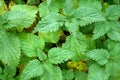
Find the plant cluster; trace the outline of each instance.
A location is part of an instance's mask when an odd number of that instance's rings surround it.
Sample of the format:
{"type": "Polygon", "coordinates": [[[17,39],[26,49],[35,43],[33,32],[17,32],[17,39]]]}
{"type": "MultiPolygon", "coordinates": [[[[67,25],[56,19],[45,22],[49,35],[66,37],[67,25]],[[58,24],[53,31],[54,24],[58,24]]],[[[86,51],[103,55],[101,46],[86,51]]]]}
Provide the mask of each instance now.
{"type": "Polygon", "coordinates": [[[119,0],[41,0],[0,0],[0,80],[120,80],[120,9],[119,0]]]}

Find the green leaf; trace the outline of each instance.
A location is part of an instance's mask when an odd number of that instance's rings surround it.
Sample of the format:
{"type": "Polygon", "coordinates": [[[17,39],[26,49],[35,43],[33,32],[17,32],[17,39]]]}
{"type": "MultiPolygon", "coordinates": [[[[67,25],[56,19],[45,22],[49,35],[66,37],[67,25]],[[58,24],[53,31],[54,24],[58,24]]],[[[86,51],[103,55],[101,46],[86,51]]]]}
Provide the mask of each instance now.
{"type": "Polygon", "coordinates": [[[119,80],[120,78],[120,76],[110,76],[109,80],[119,80]]]}
{"type": "Polygon", "coordinates": [[[105,44],[104,44],[109,51],[112,51],[113,49],[118,47],[118,50],[116,51],[119,51],[120,42],[114,41],[110,39],[109,39],[105,41],[105,44]]]}
{"type": "Polygon", "coordinates": [[[97,22],[99,23],[95,23],[95,28],[93,32],[93,39],[96,39],[101,37],[107,33],[110,29],[110,25],[112,28],[113,24],[109,22],[97,22]]]}
{"type": "Polygon", "coordinates": [[[2,30],[0,30],[0,60],[4,63],[6,64],[7,62],[8,66],[12,67],[16,67],[18,65],[20,57],[20,52],[21,54],[20,47],[20,43],[18,39],[15,35],[2,30]]]}
{"type": "Polygon", "coordinates": [[[68,70],[64,69],[62,71],[63,76],[63,80],[73,80],[74,76],[74,73],[72,69],[68,70]]]}
{"type": "Polygon", "coordinates": [[[97,64],[93,64],[89,67],[88,80],[108,80],[109,76],[110,76],[109,71],[107,71],[105,67],[102,67],[97,64]]]}
{"type": "Polygon", "coordinates": [[[111,37],[111,39],[116,41],[120,41],[120,22],[113,22],[113,26],[110,27],[112,27],[108,33],[109,34],[107,34],[110,39],[111,37]]]}
{"type": "Polygon", "coordinates": [[[106,10],[106,15],[108,19],[113,20],[117,20],[120,16],[120,5],[113,5],[109,6],[106,10]]]}
{"type": "Polygon", "coordinates": [[[5,80],[5,75],[0,75],[0,79],[2,80],[5,80]]]}
{"type": "Polygon", "coordinates": [[[68,60],[74,56],[74,53],[68,50],[66,50],[62,48],[53,48],[49,50],[48,54],[48,58],[49,62],[50,62],[54,64],[63,63],[63,62],[68,60]]]}
{"type": "Polygon", "coordinates": [[[18,36],[20,40],[22,47],[22,49],[25,55],[27,55],[29,57],[33,57],[37,56],[37,49],[41,49],[41,51],[44,47],[44,43],[45,44],[43,40],[38,38],[36,35],[28,33],[20,33],[22,34],[18,34],[18,36]]]}
{"type": "Polygon", "coordinates": [[[5,12],[7,11],[5,9],[6,5],[5,3],[4,0],[0,0],[0,15],[4,13],[5,12]]]}
{"type": "Polygon", "coordinates": [[[106,34],[107,34],[110,39],[111,37],[111,39],[116,41],[120,41],[120,35],[119,37],[120,33],[120,23],[117,21],[105,21],[107,22],[103,22],[95,23],[95,28],[93,32],[94,34],[93,35],[93,39],[96,39],[106,34]]]}
{"type": "Polygon", "coordinates": [[[78,71],[76,71],[75,74],[75,80],[87,80],[88,75],[86,73],[78,71]]]}
{"type": "Polygon", "coordinates": [[[52,13],[48,15],[41,20],[43,21],[39,21],[39,22],[35,28],[34,32],[38,31],[41,32],[51,32],[56,31],[63,25],[63,21],[61,21],[65,18],[64,17],[57,13],[52,13]]]}
{"type": "Polygon", "coordinates": [[[73,13],[74,9],[73,0],[66,0],[63,8],[63,12],[67,15],[69,15],[73,13]]]}
{"type": "Polygon", "coordinates": [[[46,0],[47,6],[49,6],[52,2],[54,0],[46,0]]]}
{"type": "Polygon", "coordinates": [[[4,16],[0,16],[0,29],[4,29],[3,26],[5,24],[8,22],[4,16]]]}
{"type": "Polygon", "coordinates": [[[8,66],[6,66],[4,70],[4,75],[9,78],[15,77],[13,76],[16,74],[16,70],[12,68],[11,68],[8,66]]]}
{"type": "Polygon", "coordinates": [[[38,48],[37,51],[37,55],[39,59],[39,60],[43,61],[47,59],[47,57],[45,53],[41,50],[38,48]]]}
{"type": "Polygon", "coordinates": [[[39,21],[39,22],[36,27],[35,29],[40,32],[48,32],[57,31],[58,30],[60,26],[58,22],[54,20],[51,20],[47,21],[39,21]]]}
{"type": "Polygon", "coordinates": [[[71,35],[66,38],[66,42],[62,45],[62,47],[68,50],[73,52],[75,55],[76,56],[71,59],[76,60],[78,61],[83,58],[85,52],[87,47],[86,39],[84,35],[82,33],[78,33],[75,37],[72,35],[71,35]]]}
{"type": "Polygon", "coordinates": [[[98,62],[96,63],[99,63],[101,65],[106,65],[104,64],[108,63],[108,58],[109,60],[110,55],[108,51],[104,49],[97,49],[90,51],[86,53],[86,56],[89,57],[94,60],[98,62]]]}
{"type": "Polygon", "coordinates": [[[87,38],[87,50],[91,50],[96,48],[97,47],[96,44],[95,40],[92,39],[92,35],[88,35],[86,36],[87,38]]]}
{"type": "Polygon", "coordinates": [[[48,42],[57,43],[62,32],[60,29],[59,31],[51,32],[39,32],[38,36],[46,42],[48,42]]]}
{"type": "Polygon", "coordinates": [[[58,66],[54,66],[53,69],[54,74],[51,74],[46,71],[45,73],[44,71],[44,73],[40,78],[39,80],[62,80],[62,74],[61,70],[58,66]]]}
{"type": "Polygon", "coordinates": [[[119,37],[120,33],[120,28],[116,28],[116,29],[111,30],[113,29],[111,29],[108,34],[107,34],[110,39],[111,37],[111,39],[116,41],[120,41],[120,35],[119,37]]]}
{"type": "Polygon", "coordinates": [[[65,25],[70,33],[72,33],[75,37],[79,31],[79,26],[75,19],[71,19],[73,20],[69,20],[65,22],[65,25]]]}
{"type": "Polygon", "coordinates": [[[102,13],[99,12],[93,8],[92,8],[85,6],[80,6],[79,8],[75,10],[74,15],[73,15],[75,19],[79,21],[79,25],[82,26],[83,26],[93,23],[93,22],[104,21],[105,19],[102,14],[102,13]]]}
{"type": "Polygon", "coordinates": [[[119,55],[120,49],[120,43],[114,43],[114,45],[108,45],[112,47],[113,47],[110,51],[110,58],[108,64],[106,66],[109,71],[110,71],[111,75],[112,75],[116,76],[117,74],[117,76],[120,75],[120,65],[119,67],[120,63],[120,53],[119,55]]]}
{"type": "Polygon", "coordinates": [[[48,73],[52,75],[54,74],[54,66],[49,62],[47,62],[43,64],[43,66],[48,73]]]}
{"type": "Polygon", "coordinates": [[[35,59],[33,60],[31,60],[27,65],[23,71],[22,75],[21,76],[21,80],[26,80],[30,79],[34,77],[41,76],[43,74],[44,70],[43,66],[42,65],[39,60],[35,59]]]}
{"type": "Polygon", "coordinates": [[[65,0],[54,0],[50,1],[52,0],[48,0],[46,1],[45,1],[39,4],[41,5],[38,6],[39,14],[42,18],[43,17],[53,12],[57,13],[58,11],[59,13],[59,9],[63,7],[64,1],[65,0]]]}
{"type": "Polygon", "coordinates": [[[108,35],[111,39],[116,41],[120,41],[120,29],[118,30],[110,30],[110,33],[109,31],[108,35]]]}
{"type": "Polygon", "coordinates": [[[97,0],[78,0],[79,7],[80,6],[86,6],[92,8],[93,8],[98,11],[101,11],[102,10],[102,6],[101,2],[100,2],[97,0]]]}
{"type": "Polygon", "coordinates": [[[11,10],[2,15],[3,19],[5,19],[6,22],[3,24],[2,25],[3,28],[20,27],[27,28],[31,26],[35,20],[36,15],[37,11],[36,7],[25,5],[16,5],[12,7],[11,10]]]}

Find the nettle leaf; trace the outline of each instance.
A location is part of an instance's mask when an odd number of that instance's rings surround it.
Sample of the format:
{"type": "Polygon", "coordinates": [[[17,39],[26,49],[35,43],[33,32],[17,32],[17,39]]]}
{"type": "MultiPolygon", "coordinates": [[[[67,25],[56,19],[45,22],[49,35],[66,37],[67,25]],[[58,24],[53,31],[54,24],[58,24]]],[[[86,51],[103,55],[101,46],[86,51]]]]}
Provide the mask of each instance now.
{"type": "Polygon", "coordinates": [[[42,63],[40,63],[40,61],[36,59],[32,60],[27,64],[27,65],[23,71],[22,75],[21,76],[21,80],[26,80],[30,79],[34,77],[41,76],[43,74],[44,70],[43,65],[42,67],[42,63]]]}
{"type": "Polygon", "coordinates": [[[65,22],[65,26],[66,26],[69,32],[71,32],[75,37],[79,31],[79,25],[76,21],[75,19],[70,19],[72,20],[69,20],[65,22]]]}
{"type": "Polygon", "coordinates": [[[120,78],[120,76],[111,76],[110,75],[109,80],[119,80],[120,78]]]}
{"type": "Polygon", "coordinates": [[[110,28],[114,26],[115,25],[110,22],[104,21],[106,22],[99,22],[95,23],[95,28],[93,32],[93,39],[96,39],[101,37],[107,33],[110,29],[110,28]]]}
{"type": "Polygon", "coordinates": [[[108,70],[104,67],[102,67],[97,64],[93,64],[89,67],[88,80],[108,80],[108,79],[110,75],[109,71],[106,71],[108,70]]]}
{"type": "Polygon", "coordinates": [[[118,50],[116,51],[119,51],[120,42],[114,41],[110,39],[106,40],[104,44],[106,48],[110,51],[114,50],[113,49],[118,47],[118,50]]]}
{"type": "Polygon", "coordinates": [[[0,61],[1,59],[3,63],[8,64],[8,66],[12,67],[16,67],[18,65],[21,53],[20,55],[21,52],[20,50],[20,46],[21,46],[19,41],[17,37],[15,35],[2,30],[0,30],[0,61]]]}
{"type": "Polygon", "coordinates": [[[37,55],[39,59],[39,60],[43,61],[47,59],[47,57],[45,53],[43,51],[38,48],[37,49],[37,55]]]}
{"type": "Polygon", "coordinates": [[[51,32],[39,32],[38,36],[46,42],[48,42],[57,43],[62,32],[60,29],[59,31],[51,32]]]}
{"type": "Polygon", "coordinates": [[[92,35],[88,35],[86,36],[87,38],[87,50],[91,50],[96,48],[96,44],[95,40],[92,39],[92,35]]]}
{"type": "Polygon", "coordinates": [[[106,15],[108,19],[113,20],[117,20],[120,16],[120,5],[113,5],[109,6],[106,10],[106,15]]]}
{"type": "Polygon", "coordinates": [[[80,6],[87,6],[91,8],[93,8],[98,11],[101,11],[102,10],[102,6],[101,2],[100,2],[97,0],[78,0],[79,7],[80,6]]]}
{"type": "Polygon", "coordinates": [[[108,63],[108,59],[110,56],[109,52],[107,50],[101,49],[96,49],[94,50],[93,50],[89,52],[86,53],[86,56],[89,57],[94,60],[98,62],[96,63],[99,63],[101,65],[106,65],[104,64],[108,63]]]}
{"type": "Polygon", "coordinates": [[[5,80],[5,75],[0,75],[0,79],[2,80],[5,80]]]}
{"type": "Polygon", "coordinates": [[[52,0],[46,0],[47,5],[49,6],[52,2],[52,0]]]}
{"type": "Polygon", "coordinates": [[[66,0],[64,5],[63,10],[64,14],[69,15],[73,13],[74,9],[73,0],[66,0]]]}
{"type": "Polygon", "coordinates": [[[10,78],[4,75],[0,75],[0,79],[3,80],[16,80],[12,77],[10,77],[10,78]]]}
{"type": "Polygon", "coordinates": [[[114,30],[110,30],[110,33],[109,31],[108,35],[111,39],[116,41],[120,41],[120,29],[116,30],[118,29],[114,30]]]}
{"type": "Polygon", "coordinates": [[[9,67],[10,66],[6,66],[4,70],[4,75],[9,78],[15,77],[14,76],[16,73],[15,67],[14,69],[9,67]]]}
{"type": "Polygon", "coordinates": [[[7,22],[5,17],[0,15],[0,28],[3,29],[4,29],[3,26],[3,24],[6,24],[7,22]]]}
{"type": "Polygon", "coordinates": [[[43,66],[48,73],[49,74],[53,75],[54,73],[54,66],[49,62],[47,62],[43,64],[43,66]]]}
{"type": "Polygon", "coordinates": [[[86,73],[78,71],[76,71],[75,74],[75,80],[87,80],[88,75],[86,73]]]}
{"type": "Polygon", "coordinates": [[[120,53],[119,55],[120,51],[120,43],[116,42],[117,43],[113,42],[111,42],[115,44],[114,45],[110,43],[111,45],[108,44],[110,48],[112,48],[110,51],[110,57],[109,61],[106,66],[109,71],[111,72],[111,75],[116,76],[116,75],[120,75],[120,71],[119,73],[120,69],[120,65],[119,67],[120,63],[120,53]]]}
{"type": "Polygon", "coordinates": [[[120,23],[116,21],[104,21],[106,22],[101,22],[95,23],[95,28],[93,32],[93,39],[96,39],[106,34],[107,34],[110,39],[111,37],[111,39],[116,41],[120,41],[120,35],[119,37],[120,33],[119,30],[120,32],[120,23]]]}
{"type": "Polygon", "coordinates": [[[63,21],[61,21],[65,18],[64,17],[57,13],[52,13],[50,14],[45,17],[40,21],[39,22],[35,28],[34,32],[38,31],[41,32],[51,32],[59,30],[59,28],[63,25],[63,21]]]}
{"type": "Polygon", "coordinates": [[[43,74],[40,78],[40,80],[62,80],[62,73],[61,69],[57,66],[53,66],[53,74],[51,74],[48,72],[47,71],[43,73],[43,74]]]}
{"type": "Polygon", "coordinates": [[[68,70],[64,69],[62,71],[63,76],[63,80],[73,80],[74,78],[74,73],[72,69],[68,70]]]}
{"type": "Polygon", "coordinates": [[[55,12],[55,13],[59,12],[59,9],[63,7],[64,1],[65,0],[48,0],[46,1],[45,1],[39,4],[41,5],[38,6],[39,14],[42,18],[43,17],[51,13],[51,12],[55,12]]]}
{"type": "Polygon", "coordinates": [[[82,33],[78,33],[75,38],[73,35],[68,36],[65,43],[63,43],[62,47],[68,50],[73,52],[75,55],[76,56],[71,59],[75,60],[79,60],[78,61],[82,58],[83,58],[85,52],[87,47],[86,39],[84,35],[82,33]]]}
{"type": "Polygon", "coordinates": [[[113,22],[113,26],[110,27],[112,27],[108,33],[109,34],[107,34],[110,39],[111,37],[111,39],[116,41],[120,41],[120,22],[113,22]]]}
{"type": "Polygon", "coordinates": [[[36,15],[37,11],[36,7],[25,5],[14,5],[11,9],[11,10],[6,12],[6,13],[2,15],[4,17],[1,17],[7,21],[3,24],[1,25],[6,28],[17,27],[21,27],[26,28],[30,27],[31,23],[32,25],[35,20],[36,15]]]}
{"type": "Polygon", "coordinates": [[[37,49],[43,50],[41,49],[43,49],[45,44],[43,40],[41,39],[39,39],[39,37],[33,34],[27,33],[20,33],[22,34],[18,34],[18,36],[20,40],[22,47],[22,49],[25,55],[27,55],[29,57],[36,57],[37,55],[37,49]]]}
{"type": "Polygon", "coordinates": [[[0,15],[4,13],[6,10],[5,9],[6,5],[4,1],[5,0],[1,0],[0,3],[0,15]]]}
{"type": "Polygon", "coordinates": [[[36,30],[40,32],[48,32],[57,31],[58,30],[60,26],[58,22],[55,20],[50,20],[48,21],[39,21],[39,22],[36,27],[35,30],[36,30]]]}
{"type": "Polygon", "coordinates": [[[53,63],[54,64],[63,63],[63,62],[68,60],[74,56],[75,54],[72,52],[68,50],[61,48],[53,48],[49,50],[48,54],[48,58],[49,62],[53,63]]]}
{"type": "Polygon", "coordinates": [[[74,15],[73,15],[75,19],[79,21],[79,25],[82,26],[83,26],[93,23],[93,22],[104,21],[105,19],[102,14],[102,13],[99,12],[93,8],[91,8],[87,6],[80,6],[79,8],[75,10],[74,15]]]}

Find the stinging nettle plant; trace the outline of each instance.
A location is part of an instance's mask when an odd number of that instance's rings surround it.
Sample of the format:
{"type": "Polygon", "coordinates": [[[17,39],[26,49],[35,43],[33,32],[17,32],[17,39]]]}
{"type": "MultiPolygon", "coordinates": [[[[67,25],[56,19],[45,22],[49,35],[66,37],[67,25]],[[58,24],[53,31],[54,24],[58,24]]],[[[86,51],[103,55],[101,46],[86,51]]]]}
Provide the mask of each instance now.
{"type": "Polygon", "coordinates": [[[0,0],[0,80],[119,80],[120,78],[120,38],[120,6],[118,0],[106,0],[106,2],[103,0],[41,0],[0,0]]]}

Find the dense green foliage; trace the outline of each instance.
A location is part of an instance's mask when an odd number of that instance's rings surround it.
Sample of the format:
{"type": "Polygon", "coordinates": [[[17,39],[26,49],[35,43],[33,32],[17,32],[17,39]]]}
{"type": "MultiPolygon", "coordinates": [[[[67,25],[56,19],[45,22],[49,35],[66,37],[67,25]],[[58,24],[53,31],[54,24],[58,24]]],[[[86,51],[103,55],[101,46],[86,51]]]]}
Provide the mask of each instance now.
{"type": "Polygon", "coordinates": [[[120,9],[119,0],[45,0],[39,1],[41,0],[0,0],[0,80],[120,80],[120,9]]]}

